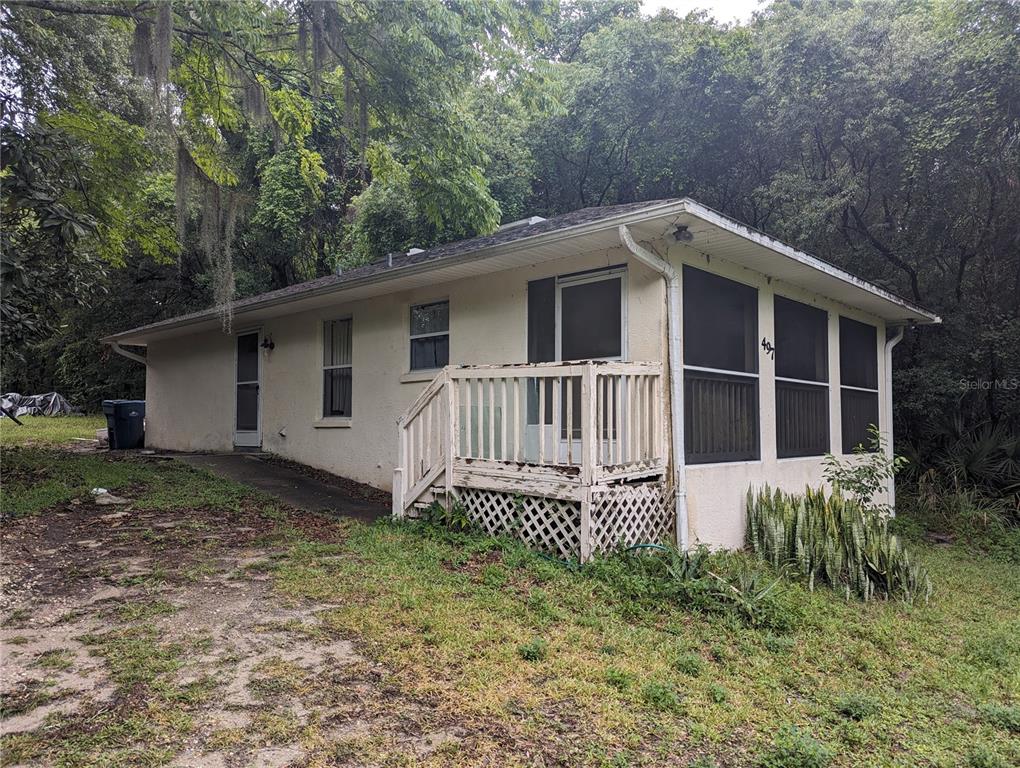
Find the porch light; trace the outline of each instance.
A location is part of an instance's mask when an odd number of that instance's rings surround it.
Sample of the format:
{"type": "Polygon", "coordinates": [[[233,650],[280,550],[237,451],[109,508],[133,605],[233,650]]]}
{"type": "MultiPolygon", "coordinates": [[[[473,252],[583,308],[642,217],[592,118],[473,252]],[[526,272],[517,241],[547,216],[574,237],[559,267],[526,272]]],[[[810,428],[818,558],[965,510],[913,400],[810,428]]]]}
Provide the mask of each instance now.
{"type": "Polygon", "coordinates": [[[693,234],[688,229],[688,225],[678,225],[674,231],[673,236],[677,242],[689,242],[693,240],[693,234]]]}
{"type": "Polygon", "coordinates": [[[265,338],[264,338],[260,346],[264,349],[268,351],[275,349],[275,344],[272,339],[271,335],[265,338]]]}

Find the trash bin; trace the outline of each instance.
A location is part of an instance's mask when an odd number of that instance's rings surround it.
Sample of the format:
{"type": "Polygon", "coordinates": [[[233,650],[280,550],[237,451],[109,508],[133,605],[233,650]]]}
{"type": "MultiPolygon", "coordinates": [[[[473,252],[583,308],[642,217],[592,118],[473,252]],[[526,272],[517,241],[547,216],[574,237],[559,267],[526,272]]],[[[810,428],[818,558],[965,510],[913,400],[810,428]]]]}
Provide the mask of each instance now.
{"type": "Polygon", "coordinates": [[[141,448],[144,444],[144,430],[145,400],[103,400],[103,410],[107,420],[109,449],[124,449],[141,448]]]}

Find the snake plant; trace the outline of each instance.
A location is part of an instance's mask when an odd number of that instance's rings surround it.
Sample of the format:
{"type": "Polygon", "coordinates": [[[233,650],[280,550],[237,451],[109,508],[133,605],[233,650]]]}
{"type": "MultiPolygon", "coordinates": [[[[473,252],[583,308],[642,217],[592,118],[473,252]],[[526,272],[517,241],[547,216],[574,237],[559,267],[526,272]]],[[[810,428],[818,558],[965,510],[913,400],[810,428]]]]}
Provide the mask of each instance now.
{"type": "Polygon", "coordinates": [[[931,591],[930,580],[925,570],[913,561],[896,536],[889,532],[887,518],[865,508],[858,502],[835,492],[827,496],[824,490],[807,488],[803,495],[789,494],[766,486],[759,491],[749,490],[747,497],[747,537],[749,546],[755,554],[777,568],[786,567],[804,576],[811,589],[819,581],[864,600],[895,597],[910,601],[920,597],[927,602],[931,591]]]}

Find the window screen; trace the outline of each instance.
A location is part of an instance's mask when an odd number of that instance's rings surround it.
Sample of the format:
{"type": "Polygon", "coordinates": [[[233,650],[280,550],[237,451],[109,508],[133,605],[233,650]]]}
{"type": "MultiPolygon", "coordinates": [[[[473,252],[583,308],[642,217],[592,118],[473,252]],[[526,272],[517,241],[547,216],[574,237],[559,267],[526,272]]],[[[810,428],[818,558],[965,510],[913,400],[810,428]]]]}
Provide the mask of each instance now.
{"type": "Polygon", "coordinates": [[[323,417],[348,417],[352,415],[352,321],[349,319],[325,321],[323,328],[323,417]]]}
{"type": "Polygon", "coordinates": [[[858,445],[870,449],[869,426],[879,427],[878,358],[878,335],[876,327],[840,316],[840,366],[842,451],[850,454],[858,445]]]}
{"type": "Polygon", "coordinates": [[[410,370],[427,370],[445,367],[449,362],[449,301],[443,301],[411,306],[410,313],[410,370]]]}
{"type": "Polygon", "coordinates": [[[873,389],[877,389],[877,327],[840,316],[840,380],[842,385],[873,389]]]}
{"type": "Polygon", "coordinates": [[[685,389],[685,445],[686,461],[693,464],[715,462],[754,460],[759,459],[759,428],[757,340],[757,289],[690,267],[683,267],[683,297],[685,389]]]}
{"type": "Polygon", "coordinates": [[[560,290],[561,360],[578,360],[618,358],[622,355],[622,277],[615,277],[587,282],[563,285],[560,290]]]}
{"type": "Polygon", "coordinates": [[[775,296],[775,329],[777,454],[779,458],[822,455],[829,451],[829,402],[827,349],[828,317],[826,312],[802,303],[775,296]]]}
{"type": "Polygon", "coordinates": [[[693,464],[717,462],[756,460],[759,456],[758,401],[758,377],[730,376],[708,372],[686,371],[685,376],[685,449],[687,462],[693,464]]]}
{"type": "Polygon", "coordinates": [[[693,268],[685,266],[683,270],[684,364],[693,366],[754,373],[758,372],[757,343],[757,289],[693,268]]]}

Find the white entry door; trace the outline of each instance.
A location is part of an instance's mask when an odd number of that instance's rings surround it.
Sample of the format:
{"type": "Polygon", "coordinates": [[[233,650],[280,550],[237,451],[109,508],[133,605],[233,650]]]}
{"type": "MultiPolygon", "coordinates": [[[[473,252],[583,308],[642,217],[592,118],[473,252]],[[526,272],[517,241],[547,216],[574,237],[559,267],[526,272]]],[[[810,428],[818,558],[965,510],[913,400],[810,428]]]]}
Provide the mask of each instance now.
{"type": "Polygon", "coordinates": [[[261,447],[260,380],[261,371],[260,358],[261,331],[239,333],[236,337],[235,427],[234,445],[244,447],[261,447]]]}

